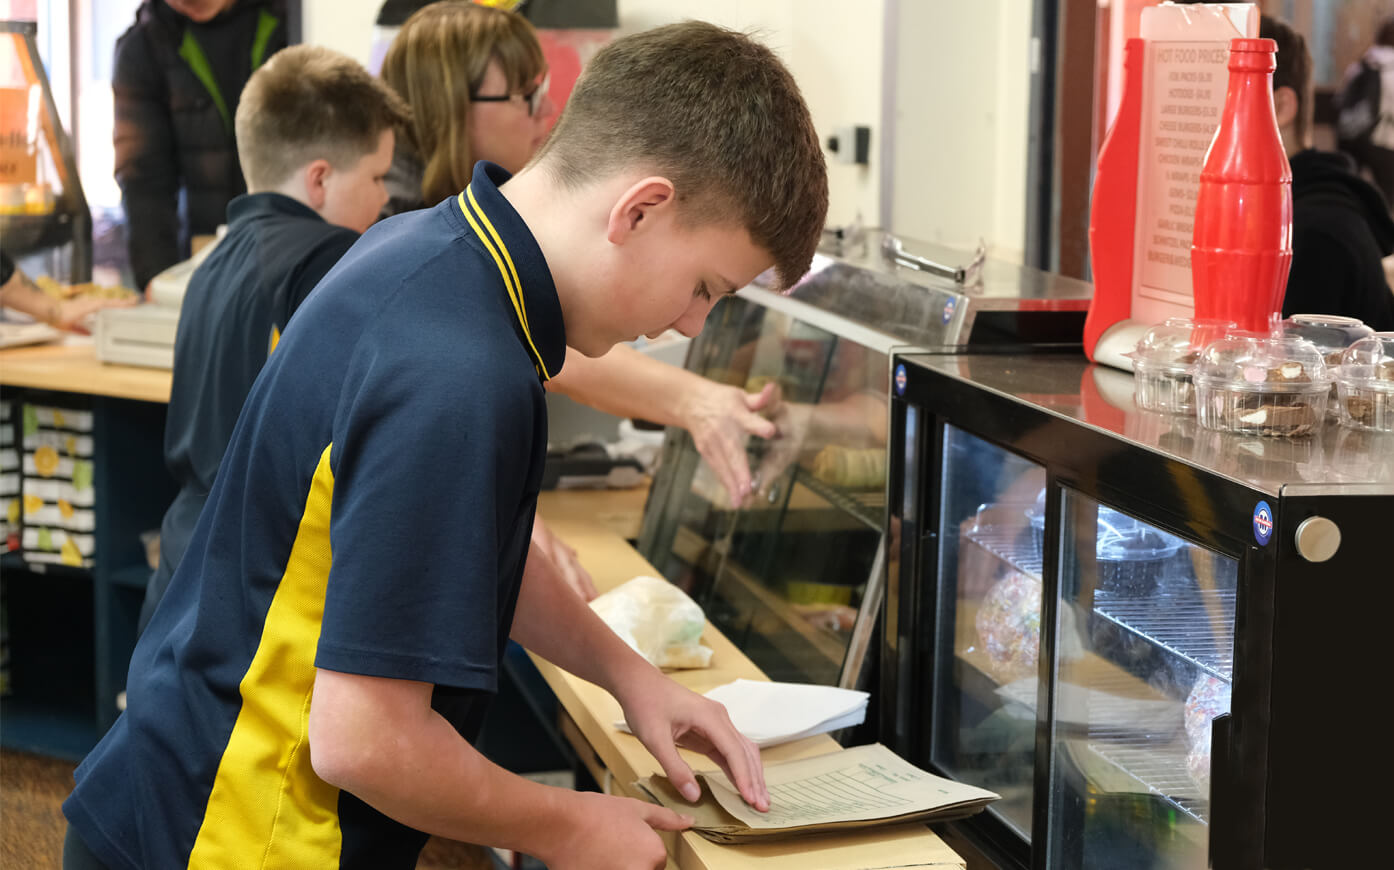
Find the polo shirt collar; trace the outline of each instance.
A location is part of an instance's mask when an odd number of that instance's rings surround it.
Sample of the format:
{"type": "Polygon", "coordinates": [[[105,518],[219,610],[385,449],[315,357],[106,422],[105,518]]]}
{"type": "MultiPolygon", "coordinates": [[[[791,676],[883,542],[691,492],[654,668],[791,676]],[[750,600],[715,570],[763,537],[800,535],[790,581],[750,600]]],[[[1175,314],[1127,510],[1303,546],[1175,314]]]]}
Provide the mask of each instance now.
{"type": "Polygon", "coordinates": [[[243,220],[265,216],[286,216],[312,219],[323,221],[322,217],[306,204],[280,193],[272,192],[259,192],[239,195],[230,201],[227,208],[228,225],[243,220]]]}
{"type": "Polygon", "coordinates": [[[481,161],[476,164],[470,185],[452,201],[453,208],[481,245],[490,268],[496,268],[508,293],[520,337],[542,380],[548,380],[560,371],[565,357],[564,325],[554,282],[542,252],[531,231],[498,188],[512,176],[506,170],[492,163],[481,161]]]}

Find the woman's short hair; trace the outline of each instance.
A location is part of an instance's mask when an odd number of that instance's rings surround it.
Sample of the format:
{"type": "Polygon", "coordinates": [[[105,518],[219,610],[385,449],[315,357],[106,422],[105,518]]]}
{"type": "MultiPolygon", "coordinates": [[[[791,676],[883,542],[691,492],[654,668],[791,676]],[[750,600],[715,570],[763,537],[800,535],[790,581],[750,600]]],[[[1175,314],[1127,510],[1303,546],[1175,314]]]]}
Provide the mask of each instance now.
{"type": "Polygon", "coordinates": [[[546,63],[533,26],[521,15],[460,0],[444,0],[421,8],[406,20],[384,57],[381,76],[411,107],[413,117],[406,138],[424,165],[421,189],[423,203],[432,204],[463,189],[470,180],[474,159],[469,146],[469,112],[472,94],[480,86],[490,61],[496,59],[505,77],[509,92],[524,92],[546,71],[546,63]]]}

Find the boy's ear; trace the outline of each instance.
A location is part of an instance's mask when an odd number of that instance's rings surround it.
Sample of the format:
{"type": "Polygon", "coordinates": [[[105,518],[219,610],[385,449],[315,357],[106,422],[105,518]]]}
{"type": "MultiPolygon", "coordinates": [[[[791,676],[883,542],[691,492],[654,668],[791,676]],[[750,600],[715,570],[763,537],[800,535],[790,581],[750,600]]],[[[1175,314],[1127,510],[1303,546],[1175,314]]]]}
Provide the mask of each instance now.
{"type": "Polygon", "coordinates": [[[1298,107],[1297,94],[1292,87],[1284,85],[1273,89],[1273,97],[1276,119],[1279,127],[1281,128],[1293,123],[1297,117],[1298,107]]]}
{"type": "Polygon", "coordinates": [[[332,170],[330,163],[324,159],[316,159],[306,166],[302,171],[308,205],[313,209],[318,210],[323,208],[326,198],[326,181],[332,170]]]}
{"type": "Polygon", "coordinates": [[[623,192],[609,214],[606,237],[613,244],[622,244],[633,233],[641,230],[652,224],[655,218],[675,207],[675,188],[669,179],[659,176],[651,176],[639,180],[623,192]]]}

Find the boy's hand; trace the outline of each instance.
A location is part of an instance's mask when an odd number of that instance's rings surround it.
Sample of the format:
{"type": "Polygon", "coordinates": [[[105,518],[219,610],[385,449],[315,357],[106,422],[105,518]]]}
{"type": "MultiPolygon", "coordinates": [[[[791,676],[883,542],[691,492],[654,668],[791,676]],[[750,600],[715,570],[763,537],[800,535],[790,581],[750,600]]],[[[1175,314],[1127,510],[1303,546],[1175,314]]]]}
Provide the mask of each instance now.
{"type": "Polygon", "coordinates": [[[767,439],[774,438],[779,430],[769,417],[777,408],[779,399],[777,385],[768,382],[759,393],[748,393],[733,386],[706,381],[701,389],[692,391],[685,399],[682,411],[683,427],[691,433],[698,451],[711,467],[729,494],[734,507],[743,505],[752,493],[751,475],[745,452],[745,439],[751,435],[767,439]]]}
{"type": "Polygon", "coordinates": [[[539,855],[552,870],[658,870],[667,863],[666,847],[654,831],[681,831],[692,825],[692,818],[656,805],[633,799],[586,792],[575,793],[580,802],[568,832],[557,840],[550,854],[539,855]]]}
{"type": "Polygon", "coordinates": [[[547,558],[569,588],[576,592],[582,601],[588,602],[596,598],[599,593],[589,572],[580,564],[575,550],[555,536],[540,517],[536,517],[533,525],[529,558],[547,558]]]}
{"type": "Polygon", "coordinates": [[[641,685],[626,685],[623,697],[618,697],[630,728],[654,756],[675,788],[690,802],[700,798],[700,788],[691,770],[677,751],[678,747],[703,753],[717,763],[748,804],[762,812],[769,811],[769,801],[758,747],[733,727],[725,707],[681,686],[653,668],[651,676],[638,681],[641,685]]]}

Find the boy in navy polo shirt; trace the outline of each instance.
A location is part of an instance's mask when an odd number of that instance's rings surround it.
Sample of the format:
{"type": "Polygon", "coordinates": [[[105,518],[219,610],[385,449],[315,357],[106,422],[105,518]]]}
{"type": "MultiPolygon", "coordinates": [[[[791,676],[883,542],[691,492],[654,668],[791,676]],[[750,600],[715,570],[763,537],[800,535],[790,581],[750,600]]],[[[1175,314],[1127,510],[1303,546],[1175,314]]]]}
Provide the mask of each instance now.
{"type": "Polygon", "coordinates": [[[628,648],[553,573],[524,562],[547,442],[543,385],[561,366],[567,346],[597,357],[616,343],[673,328],[695,335],[715,302],[772,265],[785,287],[806,271],[825,219],[828,187],[819,141],[796,85],[772,53],[741,34],[692,21],[618,39],[591,60],[548,144],[517,176],[480,163],[467,190],[433,208],[392,218],[368,231],[301,306],[248,397],[190,545],[132,660],[127,711],[79,769],[65,812],[81,844],[108,867],[412,868],[429,833],[538,855],[553,869],[661,867],[665,849],[653,829],[680,829],[691,820],[645,802],[544,787],[494,767],[471,746],[509,637],[613,693],[631,726],[679,789],[695,799],[698,788],[676,745],[712,756],[754,807],[769,807],[757,748],[733,729],[722,707],[678,686],[628,648]]]}
{"type": "Polygon", "coordinates": [[[395,132],[409,118],[407,107],[394,91],[348,56],[320,47],[294,46],[278,53],[252,75],[240,98],[235,120],[240,161],[251,192],[233,200],[228,207],[228,233],[190,278],[177,331],[172,388],[165,433],[165,463],[181,488],[162,521],[160,563],[149,584],[140,622],[144,627],[183,554],[209,492],[247,394],[291,316],[310,291],[373,222],[387,195],[383,180],[391,161],[395,132]]]}

